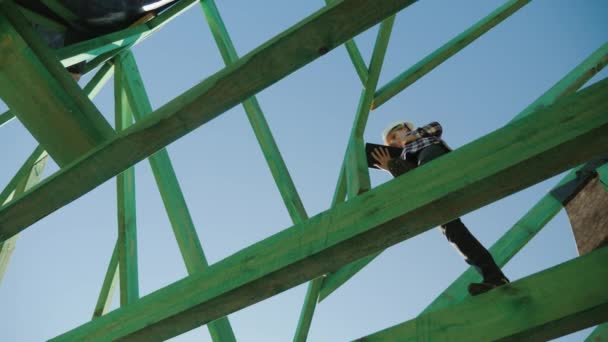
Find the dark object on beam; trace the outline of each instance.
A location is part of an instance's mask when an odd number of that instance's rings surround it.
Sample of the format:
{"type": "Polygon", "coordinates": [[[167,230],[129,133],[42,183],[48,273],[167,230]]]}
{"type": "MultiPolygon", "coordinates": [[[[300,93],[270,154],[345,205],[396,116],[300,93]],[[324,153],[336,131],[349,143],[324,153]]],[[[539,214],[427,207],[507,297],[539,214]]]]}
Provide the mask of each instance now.
{"type": "Polygon", "coordinates": [[[174,4],[177,0],[141,0],[135,1],[113,0],[91,0],[87,1],[75,0],[56,0],[55,2],[66,9],[68,13],[74,14],[76,18],[68,21],[63,15],[63,17],[44,4],[44,1],[36,0],[16,0],[17,3],[48,18],[65,23],[69,27],[90,38],[122,29],[127,27],[138,19],[148,13],[153,12],[157,13],[174,4]]]}

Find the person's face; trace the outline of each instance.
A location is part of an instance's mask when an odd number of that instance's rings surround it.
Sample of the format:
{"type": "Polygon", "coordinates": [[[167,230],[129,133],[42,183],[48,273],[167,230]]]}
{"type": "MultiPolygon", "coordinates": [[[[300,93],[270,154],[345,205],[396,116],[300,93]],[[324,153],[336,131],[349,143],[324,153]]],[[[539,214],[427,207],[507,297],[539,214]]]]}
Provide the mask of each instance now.
{"type": "Polygon", "coordinates": [[[405,140],[405,135],[409,132],[410,132],[408,128],[406,127],[402,127],[391,130],[388,134],[387,133],[385,144],[389,146],[395,147],[399,147],[399,148],[403,147],[405,140]]]}

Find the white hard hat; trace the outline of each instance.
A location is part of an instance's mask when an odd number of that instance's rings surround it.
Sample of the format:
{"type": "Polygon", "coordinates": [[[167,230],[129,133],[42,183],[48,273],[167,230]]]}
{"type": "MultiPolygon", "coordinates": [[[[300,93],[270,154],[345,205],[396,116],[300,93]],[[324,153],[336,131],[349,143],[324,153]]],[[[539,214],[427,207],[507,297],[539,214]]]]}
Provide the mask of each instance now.
{"type": "Polygon", "coordinates": [[[415,126],[410,122],[399,121],[391,124],[384,129],[382,133],[382,141],[386,143],[386,138],[389,133],[393,130],[402,127],[406,127],[411,131],[415,130],[415,126]]]}

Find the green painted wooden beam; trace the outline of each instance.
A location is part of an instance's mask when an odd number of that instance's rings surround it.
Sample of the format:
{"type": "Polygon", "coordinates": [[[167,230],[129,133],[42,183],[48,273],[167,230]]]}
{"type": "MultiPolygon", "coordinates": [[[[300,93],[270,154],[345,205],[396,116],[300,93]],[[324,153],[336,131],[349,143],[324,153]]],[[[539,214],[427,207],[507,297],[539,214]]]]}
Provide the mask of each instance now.
{"type": "Polygon", "coordinates": [[[114,248],[103,282],[93,314],[92,319],[94,319],[103,315],[110,311],[111,304],[113,299],[113,294],[117,285],[119,274],[118,247],[118,241],[117,241],[114,248]]]}
{"type": "Polygon", "coordinates": [[[66,32],[66,26],[58,22],[47,17],[41,15],[22,6],[17,5],[19,9],[22,13],[30,22],[35,23],[49,29],[53,30],[57,32],[66,32]]]}
{"type": "MultiPolygon", "coordinates": [[[[608,44],[605,44],[584,60],[564,77],[531,104],[514,117],[510,122],[513,122],[532,113],[533,111],[553,103],[558,99],[574,92],[585,83],[605,66],[608,54],[608,44]]],[[[377,257],[379,252],[361,259],[326,277],[319,296],[320,301],[326,298],[358,272],[377,257]]],[[[459,291],[465,290],[468,283],[463,283],[475,278],[475,273],[471,271],[469,275],[459,280],[457,284],[450,285],[459,291]]],[[[446,292],[447,299],[454,295],[453,289],[446,292]]],[[[561,205],[555,209],[559,210],[561,205]]],[[[464,295],[462,293],[458,299],[464,295]]]]}
{"type": "MultiPolygon", "coordinates": [[[[137,252],[136,210],[135,197],[135,180],[134,165],[116,176],[118,233],[118,255],[120,286],[120,302],[122,307],[136,302],[139,298],[139,290],[137,252]]],[[[116,76],[114,80],[115,108],[115,127],[117,132],[121,132],[128,128],[132,123],[133,110],[128,100],[121,77],[116,76]]],[[[122,75],[121,64],[117,63],[115,67],[117,75],[122,75]]]]}
{"type": "Polygon", "coordinates": [[[604,342],[608,341],[608,323],[605,323],[600,325],[595,329],[593,331],[585,340],[585,342],[604,342]]]}
{"type": "MultiPolygon", "coordinates": [[[[368,73],[368,69],[366,64],[355,42],[354,38],[349,40],[345,43],[345,47],[347,51],[358,75],[363,85],[365,85],[367,81],[368,73]]],[[[334,3],[338,0],[325,0],[325,4],[329,5],[334,3]]]]}
{"type": "MultiPolygon", "coordinates": [[[[307,290],[300,314],[297,327],[294,336],[294,342],[303,342],[307,340],[308,335],[318,300],[320,290],[325,276],[321,276],[311,280],[308,284],[307,290]]],[[[340,172],[338,183],[336,187],[332,201],[331,208],[333,208],[337,205],[344,202],[346,195],[346,188],[344,178],[345,180],[344,172],[340,172]]]]}
{"type": "MultiPolygon", "coordinates": [[[[289,214],[292,220],[296,224],[302,222],[308,218],[306,211],[281,154],[259,104],[256,97],[252,96],[243,102],[243,106],[254,132],[289,214]]],[[[229,66],[238,61],[238,55],[218,10],[213,0],[205,0],[200,2],[202,8],[219,50],[226,65],[229,66]]]]}
{"type": "Polygon", "coordinates": [[[538,98],[510,121],[510,123],[528,115],[535,110],[554,103],[557,99],[575,92],[589,80],[604,68],[608,62],[608,42],[600,47],[572,70],[542,96],[538,98]]]}
{"type": "Polygon", "coordinates": [[[0,194],[0,207],[8,203],[14,196],[15,189],[16,189],[18,184],[28,177],[31,171],[33,166],[41,157],[47,155],[43,147],[39,145],[32,152],[25,161],[2,191],[0,194]]]}
{"type": "MultiPolygon", "coordinates": [[[[0,195],[0,204],[4,204],[10,201],[13,196],[18,196],[39,182],[42,177],[42,174],[46,165],[47,155],[39,146],[26,161],[21,169],[20,169],[0,195]]],[[[12,237],[8,240],[0,243],[0,283],[1,283],[8,266],[10,259],[15,248],[16,242],[18,235],[12,237]]]]}
{"type": "Polygon", "coordinates": [[[424,58],[378,90],[373,101],[372,108],[376,109],[409,86],[428,73],[452,56],[461,50],[525,5],[531,0],[510,0],[472,26],[424,58]]]}
{"type": "MultiPolygon", "coordinates": [[[[208,264],[191,216],[167,151],[163,148],[148,158],[159,190],[175,235],[182,256],[189,274],[203,270],[208,264]]],[[[138,68],[132,53],[127,52],[117,58],[116,63],[120,65],[121,75],[116,75],[124,84],[128,99],[132,106],[135,119],[139,121],[152,112],[152,107],[148,97],[138,68]]],[[[234,333],[227,318],[223,317],[207,324],[213,341],[236,341],[234,333]]]]}
{"type": "Polygon", "coordinates": [[[374,94],[379,78],[385,55],[395,19],[395,15],[383,21],[378,32],[369,68],[367,81],[361,94],[348,145],[345,167],[348,197],[351,198],[363,192],[368,191],[371,187],[369,172],[365,156],[366,156],[363,139],[363,135],[368,119],[374,94]]]}
{"type": "Polygon", "coordinates": [[[9,110],[1,114],[0,115],[0,127],[1,127],[14,119],[15,117],[14,113],[11,111],[9,110]]]}
{"type": "Polygon", "coordinates": [[[40,219],[86,193],[146,157],[245,100],[249,97],[271,85],[354,36],[414,2],[413,0],[392,0],[379,3],[372,0],[345,0],[320,10],[243,57],[237,62],[215,74],[157,110],[149,116],[92,151],[78,161],[54,174],[46,181],[0,211],[0,241],[4,241],[40,219]],[[74,179],[80,180],[76,185],[74,179]]]}
{"type": "Polygon", "coordinates": [[[0,5],[0,33],[5,37],[3,53],[0,59],[0,94],[7,105],[16,115],[22,123],[60,166],[64,166],[114,135],[114,131],[102,115],[65,70],[12,3],[8,2],[0,5]],[[26,92],[29,96],[23,96],[26,92]]]}
{"type": "Polygon", "coordinates": [[[111,33],[61,48],[56,51],[58,57],[64,66],[69,66],[120,48],[134,45],[142,41],[161,28],[186,10],[196,4],[197,0],[182,0],[148,22],[116,32],[111,33]]]}
{"type": "MultiPolygon", "coordinates": [[[[370,189],[371,185],[365,155],[362,138],[369,114],[371,102],[376,88],[394,22],[396,16],[392,16],[381,23],[377,36],[368,73],[361,96],[347,147],[344,165],[348,196],[351,198],[370,189]]],[[[311,281],[307,291],[295,336],[293,341],[306,341],[319,294],[324,278],[316,278],[311,281]]],[[[339,186],[335,192],[340,191],[339,186]]],[[[338,200],[335,193],[334,199],[338,200]]]]}
{"type": "MultiPolygon", "coordinates": [[[[562,209],[562,204],[549,193],[544,196],[500,238],[499,238],[489,250],[498,266],[502,267],[508,263],[514,255],[518,252],[562,209]]],[[[479,282],[480,278],[479,273],[474,269],[470,267],[451,284],[430,304],[423,311],[423,313],[440,310],[457,304],[469,297],[467,287],[472,282],[479,282]]],[[[561,184],[575,178],[575,170],[567,175],[560,183],[561,184]]]]}
{"type": "Polygon", "coordinates": [[[595,325],[608,319],[608,293],[604,284],[608,284],[608,248],[602,248],[591,253],[574,259],[517,281],[474,298],[470,298],[461,304],[450,308],[421,315],[417,318],[357,340],[364,341],[445,341],[545,341],[595,325]]]}
{"type": "Polygon", "coordinates": [[[156,291],[127,307],[117,310],[53,339],[59,341],[113,339],[124,337],[134,340],[167,339],[269,297],[338,268],[357,259],[388,247],[557,174],[593,157],[608,152],[608,135],[603,134],[608,127],[608,80],[604,80],[512,124],[497,130],[463,147],[359,196],[242,250],[204,270],[156,291]],[[419,195],[413,198],[407,190],[415,187],[419,195]]]}

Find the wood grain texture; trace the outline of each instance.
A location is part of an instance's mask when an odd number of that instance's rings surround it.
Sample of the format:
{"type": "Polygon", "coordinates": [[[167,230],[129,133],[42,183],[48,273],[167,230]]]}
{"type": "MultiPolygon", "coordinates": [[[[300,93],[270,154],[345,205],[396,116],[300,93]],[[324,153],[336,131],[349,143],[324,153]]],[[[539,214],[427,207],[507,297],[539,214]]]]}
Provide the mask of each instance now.
{"type": "Polygon", "coordinates": [[[114,132],[109,124],[68,73],[64,69],[49,49],[36,34],[13,3],[0,4],[0,41],[2,52],[0,56],[0,95],[26,128],[60,166],[64,166],[113,136],[114,132]]]}
{"type": "Polygon", "coordinates": [[[459,305],[422,315],[417,318],[357,340],[358,341],[476,341],[546,341],[608,320],[608,292],[604,289],[608,281],[608,270],[605,266],[608,261],[608,248],[603,248],[585,256],[567,262],[535,274],[476,297],[470,297],[459,305]]]}
{"type": "Polygon", "coordinates": [[[393,0],[380,3],[370,0],[346,0],[320,10],[243,57],[237,62],[215,74],[157,110],[149,116],[95,149],[68,167],[64,168],[14,203],[0,210],[0,242],[5,240],[38,220],[79,197],[146,157],[274,83],[320,56],[327,49],[332,49],[358,33],[414,2],[410,0],[393,0]]]}
{"type": "Polygon", "coordinates": [[[604,80],[514,123],[496,131],[370,191],[240,251],[202,271],[155,292],[130,305],[57,337],[54,341],[114,339],[144,340],[169,338],[296,286],[308,280],[337,269],[343,265],[412,237],[429,229],[557,174],[595,156],[608,152],[608,136],[603,133],[608,127],[608,80],[604,80]],[[418,196],[410,196],[413,188],[418,196]]]}
{"type": "MultiPolygon", "coordinates": [[[[208,263],[187,205],[167,151],[163,148],[148,158],[164,205],[188,273],[192,274],[207,267],[208,263]]],[[[126,52],[117,58],[115,62],[118,66],[116,78],[121,79],[136,121],[142,120],[153,111],[134,57],[131,52],[126,52]]],[[[237,341],[227,317],[222,317],[208,324],[209,332],[214,342],[225,341],[237,341]]]]}

